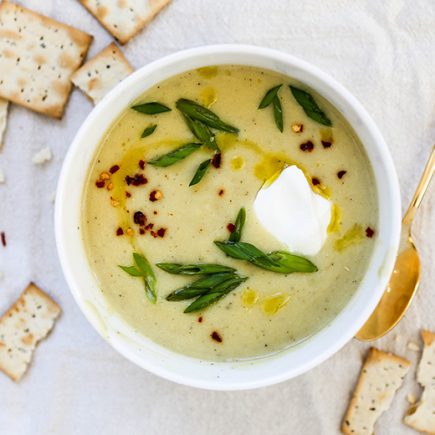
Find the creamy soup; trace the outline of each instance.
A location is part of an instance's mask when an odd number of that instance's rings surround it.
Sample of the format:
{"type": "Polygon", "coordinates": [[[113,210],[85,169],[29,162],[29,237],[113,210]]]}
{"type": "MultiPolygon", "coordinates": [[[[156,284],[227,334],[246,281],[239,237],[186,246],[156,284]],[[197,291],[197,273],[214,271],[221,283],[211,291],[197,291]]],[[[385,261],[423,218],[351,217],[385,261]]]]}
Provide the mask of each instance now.
{"type": "MultiPolygon", "coordinates": [[[[177,352],[202,359],[218,361],[262,356],[292,346],[320,330],[340,312],[355,292],[366,271],[376,238],[378,216],[376,191],[373,173],[362,145],[345,119],[329,102],[302,84],[277,73],[250,67],[227,65],[190,71],[170,78],[144,92],[131,107],[127,108],[104,136],[90,169],[83,200],[82,231],[88,257],[104,298],[114,315],[119,316],[135,330],[159,344],[177,352]],[[251,262],[226,255],[214,242],[228,243],[234,233],[236,217],[242,207],[247,213],[239,242],[249,243],[265,255],[273,251],[289,252],[289,245],[259,218],[254,206],[259,190],[270,188],[283,171],[293,167],[294,175],[303,174],[303,183],[309,182],[309,193],[330,207],[320,251],[308,255],[292,252],[302,258],[302,270],[291,273],[265,269],[254,263],[269,262],[262,254],[251,262]],[[212,284],[189,299],[167,300],[167,296],[175,290],[207,277],[223,283],[216,293],[212,284]],[[159,263],[196,264],[215,264],[214,274],[202,275],[173,274],[159,267],[159,263]],[[211,122],[190,100],[211,111],[223,124],[236,127],[238,132],[222,131],[211,122]],[[185,147],[187,156],[176,155],[174,164],[165,167],[168,153],[192,142],[196,145],[185,147]],[[185,118],[186,110],[208,136],[197,138],[185,118]],[[243,277],[232,288],[225,285],[231,277],[243,277]],[[201,297],[199,310],[183,312],[201,297]],[[197,174],[198,184],[189,185],[198,168],[210,160],[197,174]],[[281,84],[279,90],[263,100],[269,89],[281,84]],[[175,104],[180,98],[189,100],[186,108],[175,104]],[[145,266],[136,262],[132,253],[146,260],[145,266]],[[308,93],[294,94],[288,85],[308,93]],[[279,106],[283,117],[281,133],[279,106]],[[258,109],[262,100],[266,107],[258,109]]],[[[293,235],[306,237],[305,219],[294,221],[284,196],[281,205],[299,228],[289,228],[293,235]]],[[[271,219],[282,213],[279,205],[268,211],[271,219]]]]}

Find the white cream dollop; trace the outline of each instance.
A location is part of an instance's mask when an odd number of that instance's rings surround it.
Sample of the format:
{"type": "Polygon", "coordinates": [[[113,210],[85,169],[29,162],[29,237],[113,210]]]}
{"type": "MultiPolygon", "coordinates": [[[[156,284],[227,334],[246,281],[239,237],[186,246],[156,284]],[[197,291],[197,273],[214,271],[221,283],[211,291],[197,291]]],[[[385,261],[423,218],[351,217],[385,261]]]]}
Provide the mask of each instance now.
{"type": "Polygon", "coordinates": [[[254,202],[254,209],[259,222],[277,239],[286,245],[290,252],[311,256],[317,254],[322,247],[327,237],[327,229],[331,219],[331,212],[332,206],[331,202],[313,191],[303,172],[297,166],[293,165],[284,169],[272,183],[259,190],[254,202]]]}

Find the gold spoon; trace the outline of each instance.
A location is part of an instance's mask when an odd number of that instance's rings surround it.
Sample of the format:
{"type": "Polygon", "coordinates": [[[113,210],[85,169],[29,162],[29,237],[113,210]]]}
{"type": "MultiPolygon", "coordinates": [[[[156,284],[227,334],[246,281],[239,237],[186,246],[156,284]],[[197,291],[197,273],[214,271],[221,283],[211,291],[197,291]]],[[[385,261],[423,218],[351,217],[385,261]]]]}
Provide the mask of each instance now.
{"type": "Polygon", "coordinates": [[[375,310],[370,317],[356,335],[356,338],[362,341],[371,341],[381,337],[394,328],[402,318],[410,304],[419,284],[420,278],[420,262],[418,253],[412,239],[411,226],[416,212],[428,187],[435,168],[435,145],[410,205],[404,216],[402,223],[402,229],[400,246],[398,255],[393,272],[388,285],[380,301],[375,310]]]}

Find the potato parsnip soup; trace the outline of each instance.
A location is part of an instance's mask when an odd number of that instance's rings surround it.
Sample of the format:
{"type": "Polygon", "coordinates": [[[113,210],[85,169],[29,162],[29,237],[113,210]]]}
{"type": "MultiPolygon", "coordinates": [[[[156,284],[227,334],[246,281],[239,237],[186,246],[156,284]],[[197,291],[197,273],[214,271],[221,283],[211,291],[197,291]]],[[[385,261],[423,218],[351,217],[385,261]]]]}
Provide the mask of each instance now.
{"type": "Polygon", "coordinates": [[[375,241],[378,216],[376,191],[373,173],[363,147],[347,122],[333,106],[306,86],[278,73],[255,68],[229,65],[189,71],[164,81],[148,90],[124,112],[105,135],[89,173],[83,202],[82,229],[88,257],[104,297],[112,311],[139,332],[161,345],[180,353],[207,360],[225,360],[256,357],[289,347],[315,333],[335,317],[350,299],[364,275],[375,241]]]}

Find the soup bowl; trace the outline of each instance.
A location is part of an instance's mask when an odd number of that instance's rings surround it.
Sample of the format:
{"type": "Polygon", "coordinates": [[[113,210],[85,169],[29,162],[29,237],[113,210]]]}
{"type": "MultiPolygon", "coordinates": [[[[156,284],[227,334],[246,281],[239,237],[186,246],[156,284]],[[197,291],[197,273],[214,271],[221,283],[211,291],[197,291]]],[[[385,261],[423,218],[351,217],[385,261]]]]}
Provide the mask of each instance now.
{"type": "Polygon", "coordinates": [[[55,213],[55,228],[57,247],[61,265],[67,282],[78,305],[88,320],[107,342],[128,359],[155,374],[178,383],[201,388],[220,390],[237,390],[254,388],[274,384],[299,375],[319,364],[336,352],[352,338],[368,318],[380,299],[391,274],[398,248],[401,216],[398,181],[388,148],[374,122],[358,101],[336,81],[315,67],[288,54],[264,48],[235,45],[219,45],[195,48],[176,53],[142,67],[119,84],[93,109],[77,133],[64,161],[58,185],[55,213]],[[159,345],[136,332],[118,316],[109,309],[104,299],[87,257],[81,231],[81,208],[87,174],[103,135],[126,108],[146,90],[158,82],[188,70],[206,66],[223,64],[253,66],[285,74],[309,86],[332,103],[343,115],[361,140],[373,169],[378,197],[379,218],[374,248],[364,277],[353,297],[335,318],[318,332],[297,345],[268,356],[245,360],[222,362],[204,361],[176,353],[159,345]]]}

